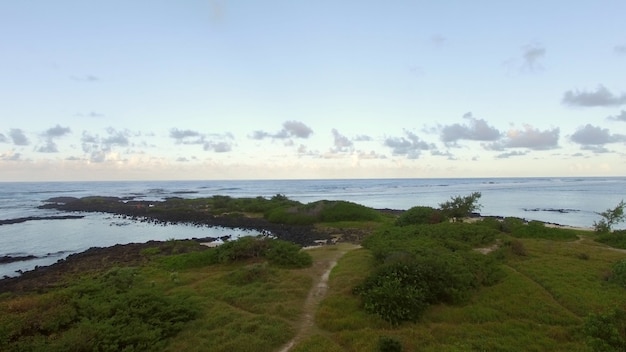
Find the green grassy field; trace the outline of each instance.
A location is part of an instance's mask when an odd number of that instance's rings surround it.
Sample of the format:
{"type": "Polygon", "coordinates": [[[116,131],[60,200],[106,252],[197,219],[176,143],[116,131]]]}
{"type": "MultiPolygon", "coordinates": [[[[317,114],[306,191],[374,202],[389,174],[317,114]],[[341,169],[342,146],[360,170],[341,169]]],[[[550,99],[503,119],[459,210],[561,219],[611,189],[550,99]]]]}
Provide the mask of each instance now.
{"type": "MultiPolygon", "coordinates": [[[[370,233],[360,246],[343,243],[303,251],[287,243],[241,239],[220,248],[177,254],[163,254],[156,248],[144,249],[145,265],[129,268],[107,268],[98,273],[72,276],[56,288],[41,292],[0,294],[0,351],[282,351],[286,345],[293,351],[587,351],[602,350],[603,339],[617,347],[626,337],[626,317],[610,314],[626,309],[626,288],[615,280],[615,264],[626,259],[625,252],[595,241],[596,233],[585,231],[545,228],[539,224],[504,226],[493,220],[472,223],[396,224],[388,214],[372,218],[360,205],[352,211],[342,202],[340,207],[332,206],[349,216],[326,215],[326,221],[317,225],[342,231],[356,229],[370,233]],[[399,277],[384,277],[380,287],[374,286],[374,293],[397,300],[381,308],[396,309],[407,303],[395,290],[410,292],[423,301],[423,309],[406,319],[390,320],[388,313],[365,307],[364,283],[385,268],[399,268],[417,277],[418,289],[406,291],[399,277]],[[322,276],[336,263],[328,278],[328,288],[314,300],[322,276]],[[599,340],[590,341],[590,326],[598,331],[599,340]],[[355,221],[355,214],[364,214],[364,221],[355,221]],[[481,254],[475,248],[489,248],[489,253],[481,254]]],[[[186,245],[182,242],[172,241],[171,246],[186,245]]]]}
{"type": "Polygon", "coordinates": [[[626,304],[625,289],[607,282],[605,276],[613,264],[626,258],[626,254],[601,247],[590,241],[555,241],[543,239],[522,239],[527,256],[510,256],[502,264],[506,276],[495,285],[479,289],[466,304],[458,305],[437,305],[429,307],[420,321],[393,326],[374,316],[364,313],[357,298],[352,293],[352,287],[363,279],[372,261],[370,250],[361,249],[351,252],[341,260],[331,276],[330,291],[317,312],[317,323],[325,332],[299,344],[293,351],[378,351],[379,337],[386,336],[399,340],[405,351],[589,351],[582,324],[588,314],[608,311],[615,307],[625,308],[626,304]]]}

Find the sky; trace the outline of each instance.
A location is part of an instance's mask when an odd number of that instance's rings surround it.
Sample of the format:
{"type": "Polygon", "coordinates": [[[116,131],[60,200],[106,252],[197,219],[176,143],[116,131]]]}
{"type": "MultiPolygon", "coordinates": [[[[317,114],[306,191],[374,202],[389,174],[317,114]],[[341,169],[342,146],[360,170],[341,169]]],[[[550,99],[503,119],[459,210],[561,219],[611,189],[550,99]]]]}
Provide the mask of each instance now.
{"type": "Polygon", "coordinates": [[[166,180],[378,178],[554,177],[626,176],[626,4],[623,0],[515,1],[411,1],[139,0],[0,0],[0,181],[166,180]]]}

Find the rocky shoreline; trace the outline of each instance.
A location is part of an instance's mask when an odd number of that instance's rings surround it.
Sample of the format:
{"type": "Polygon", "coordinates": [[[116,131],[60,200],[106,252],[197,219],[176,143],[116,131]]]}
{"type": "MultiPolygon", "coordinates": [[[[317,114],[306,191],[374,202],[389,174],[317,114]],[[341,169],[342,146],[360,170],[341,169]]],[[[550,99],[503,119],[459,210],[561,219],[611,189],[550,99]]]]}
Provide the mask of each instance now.
{"type": "Polygon", "coordinates": [[[16,218],[3,220],[0,220],[0,226],[5,225],[21,223],[29,221],[44,220],[58,220],[79,219],[84,218],[84,216],[78,215],[65,215],[63,216],[48,216],[42,217],[36,216],[16,218]]]}
{"type": "Polygon", "coordinates": [[[296,243],[305,246],[313,245],[317,241],[331,238],[326,233],[320,232],[312,225],[289,225],[272,223],[260,217],[251,217],[238,213],[228,213],[216,215],[200,210],[186,208],[182,210],[169,205],[169,200],[157,202],[130,200],[126,198],[110,197],[89,197],[83,198],[60,197],[48,199],[39,209],[53,209],[70,212],[94,212],[109,213],[132,221],[149,222],[162,225],[175,224],[189,224],[197,226],[214,226],[234,229],[253,230],[265,234],[270,234],[276,238],[296,243]]]}
{"type": "MultiPolygon", "coordinates": [[[[40,208],[53,209],[70,212],[95,212],[108,213],[131,221],[150,222],[161,225],[180,224],[191,224],[197,226],[216,226],[235,229],[252,230],[271,237],[296,243],[304,247],[317,245],[331,241],[337,235],[310,225],[288,225],[271,223],[262,218],[244,216],[240,214],[225,214],[217,216],[200,211],[152,211],[155,202],[137,201],[114,197],[89,197],[85,198],[61,197],[48,199],[40,208]]],[[[0,292],[16,292],[41,291],[57,285],[68,275],[93,271],[115,266],[139,265],[148,259],[140,253],[143,249],[157,247],[164,254],[171,252],[172,241],[150,241],[145,243],[135,243],[105,247],[94,247],[80,253],[72,254],[52,265],[37,267],[33,270],[23,272],[20,276],[0,278],[0,292]]],[[[229,235],[218,238],[192,238],[183,241],[188,245],[178,247],[176,253],[180,253],[180,247],[186,250],[207,250],[203,243],[229,240],[229,235]]],[[[82,214],[45,217],[29,217],[6,220],[7,223],[52,219],[64,219],[83,218],[82,214]]],[[[0,259],[3,264],[17,261],[37,259],[37,256],[7,256],[0,259]]],[[[353,239],[361,237],[361,234],[349,233],[344,236],[353,239]]]]}
{"type": "MultiPolygon", "coordinates": [[[[136,243],[106,247],[93,247],[83,252],[72,254],[52,265],[37,267],[33,270],[23,272],[20,276],[0,278],[0,293],[9,292],[43,292],[48,289],[62,284],[63,279],[77,273],[86,273],[103,270],[117,266],[136,266],[148,260],[142,253],[144,249],[156,247],[163,253],[172,253],[173,244],[166,241],[151,241],[143,243],[136,243]]],[[[176,247],[177,253],[194,250],[202,250],[206,248],[198,243],[197,247],[192,245],[176,247]]]]}

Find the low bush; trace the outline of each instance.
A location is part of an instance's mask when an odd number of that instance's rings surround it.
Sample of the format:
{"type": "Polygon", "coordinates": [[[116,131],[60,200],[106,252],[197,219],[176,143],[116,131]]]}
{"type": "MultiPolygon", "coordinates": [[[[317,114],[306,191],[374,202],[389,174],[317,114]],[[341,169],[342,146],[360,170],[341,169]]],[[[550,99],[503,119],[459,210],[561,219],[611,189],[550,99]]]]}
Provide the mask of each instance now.
{"type": "Polygon", "coordinates": [[[378,221],[381,217],[380,213],[373,209],[359,204],[345,201],[323,201],[323,205],[321,208],[319,215],[319,220],[323,222],[355,221],[378,221]]]}
{"type": "Polygon", "coordinates": [[[617,230],[611,233],[604,233],[598,236],[595,240],[596,241],[610,246],[616,248],[626,249],[626,230],[617,230]]]}
{"type": "Polygon", "coordinates": [[[245,285],[250,284],[256,282],[262,282],[266,280],[271,277],[274,273],[274,269],[270,268],[266,263],[255,263],[235,270],[231,273],[225,277],[226,282],[236,285],[245,285]]]}
{"type": "Polygon", "coordinates": [[[382,336],[379,340],[378,347],[378,351],[381,352],[401,352],[402,350],[402,346],[401,342],[394,338],[386,336],[382,336]]]}
{"type": "Polygon", "coordinates": [[[360,285],[355,288],[354,292],[361,297],[364,309],[370,313],[378,315],[383,319],[393,324],[398,324],[405,321],[417,321],[428,306],[429,302],[427,297],[429,294],[426,282],[421,279],[421,267],[398,262],[381,268],[374,274],[370,276],[360,285]]]}
{"type": "Polygon", "coordinates": [[[138,270],[131,268],[114,268],[103,275],[93,278],[82,279],[68,288],[47,296],[52,304],[47,304],[47,300],[38,300],[27,312],[11,312],[12,323],[1,330],[0,349],[6,351],[145,351],[157,350],[163,347],[167,339],[177,334],[183,327],[185,323],[196,318],[198,314],[192,303],[184,297],[168,296],[161,291],[145,284],[138,270]],[[36,323],[28,317],[36,313],[36,323]]]}
{"type": "Polygon", "coordinates": [[[577,239],[578,234],[576,230],[558,228],[545,226],[545,223],[538,221],[531,221],[525,224],[522,220],[515,218],[504,218],[502,231],[509,233],[514,237],[523,238],[536,238],[568,241],[577,239]]]}
{"type": "Polygon", "coordinates": [[[612,266],[611,272],[609,276],[609,281],[626,288],[626,260],[623,260],[616,263],[612,266]]]}
{"type": "Polygon", "coordinates": [[[309,225],[313,224],[318,221],[317,215],[304,212],[301,212],[298,207],[290,206],[281,206],[283,207],[273,208],[268,211],[264,213],[264,216],[269,222],[293,225],[309,225]]]}
{"type": "Polygon", "coordinates": [[[215,264],[219,262],[218,253],[217,251],[207,248],[206,250],[166,256],[159,259],[160,264],[166,269],[172,271],[177,271],[194,268],[197,268],[215,264]]]}
{"type": "Polygon", "coordinates": [[[211,249],[217,252],[218,261],[222,263],[226,263],[263,257],[270,246],[270,239],[264,238],[260,238],[249,236],[244,236],[232,241],[228,241],[218,247],[211,249]]]}
{"type": "Polygon", "coordinates": [[[239,261],[254,260],[266,260],[271,264],[287,268],[303,268],[311,265],[312,259],[308,253],[301,250],[300,246],[290,242],[262,237],[243,236],[233,241],[229,241],[217,247],[183,254],[163,257],[159,260],[166,269],[175,271],[206,266],[221,263],[230,263],[239,261]]]}
{"type": "Polygon", "coordinates": [[[527,252],[525,247],[523,243],[521,241],[517,240],[513,240],[508,243],[508,244],[513,254],[519,256],[527,256],[527,252]]]}
{"type": "Polygon", "coordinates": [[[511,217],[505,217],[502,221],[500,230],[503,232],[508,233],[512,233],[518,229],[523,227],[526,224],[525,220],[519,218],[511,217]]]}
{"type": "Polygon", "coordinates": [[[294,204],[286,205],[270,209],[263,214],[268,221],[275,223],[281,223],[293,225],[310,225],[319,222],[361,221],[377,221],[381,219],[381,215],[378,211],[355,203],[344,201],[324,201],[326,200],[305,204],[294,204]]]}
{"type": "Polygon", "coordinates": [[[366,238],[363,242],[363,246],[373,251],[376,256],[383,259],[388,254],[399,250],[406,251],[418,250],[425,247],[442,247],[453,251],[462,250],[466,250],[476,247],[489,244],[494,242],[499,231],[481,224],[452,223],[446,222],[432,225],[393,226],[381,228],[378,232],[366,238]]]}
{"type": "Polygon", "coordinates": [[[364,309],[370,313],[378,315],[385,320],[393,324],[398,324],[404,321],[417,321],[429,304],[442,303],[457,304],[467,302],[473,290],[483,285],[490,285],[499,281],[503,274],[495,260],[480,254],[469,252],[452,252],[445,250],[428,249],[424,248],[418,254],[403,252],[391,253],[385,262],[361,284],[354,289],[355,294],[359,295],[362,299],[364,309]]]}
{"type": "Polygon", "coordinates": [[[287,268],[302,268],[310,266],[312,263],[312,258],[308,253],[302,250],[301,246],[295,244],[290,242],[277,240],[272,240],[270,246],[265,253],[265,256],[270,263],[279,266],[287,268]]]}
{"type": "Polygon", "coordinates": [[[586,253],[579,253],[575,256],[579,259],[584,260],[589,260],[590,258],[590,256],[586,253]]]}
{"type": "Polygon", "coordinates": [[[434,225],[417,225],[401,227],[387,227],[370,236],[363,241],[363,246],[373,253],[375,271],[353,290],[360,297],[365,310],[376,315],[393,324],[398,324],[404,321],[417,321],[429,304],[440,303],[459,304],[467,301],[475,289],[498,282],[504,275],[495,257],[482,255],[470,249],[476,244],[492,243],[498,231],[487,226],[481,225],[457,223],[442,223],[434,225]]]}
{"type": "Polygon", "coordinates": [[[591,314],[586,317],[584,324],[584,330],[587,336],[587,344],[594,351],[602,352],[617,351],[626,351],[626,311],[619,309],[615,309],[609,313],[591,314]]]}
{"type": "Polygon", "coordinates": [[[443,214],[440,210],[431,207],[425,206],[415,206],[402,213],[397,219],[395,224],[398,226],[402,226],[424,224],[433,224],[442,222],[446,220],[445,216],[443,214]]]}

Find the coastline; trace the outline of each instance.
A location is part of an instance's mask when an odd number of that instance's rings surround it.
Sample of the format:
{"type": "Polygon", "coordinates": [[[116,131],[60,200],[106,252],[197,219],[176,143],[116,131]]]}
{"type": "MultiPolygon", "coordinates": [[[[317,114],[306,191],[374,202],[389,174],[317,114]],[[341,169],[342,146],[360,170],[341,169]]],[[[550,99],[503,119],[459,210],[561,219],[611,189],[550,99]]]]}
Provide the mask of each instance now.
{"type": "MultiPolygon", "coordinates": [[[[172,252],[172,241],[159,241],[151,240],[146,242],[136,243],[120,244],[104,247],[92,247],[84,251],[72,254],[50,265],[38,266],[31,270],[20,272],[18,276],[0,278],[0,292],[21,292],[51,288],[58,284],[65,276],[120,265],[140,265],[148,260],[141,252],[148,248],[158,248],[160,252],[166,254],[172,252]]],[[[358,245],[366,232],[353,230],[335,231],[322,231],[311,226],[292,226],[263,223],[247,218],[239,218],[238,228],[253,228],[267,234],[271,233],[268,228],[275,229],[279,227],[281,236],[272,236],[277,238],[293,242],[302,246],[303,250],[328,245],[335,244],[340,241],[358,245]],[[295,236],[287,235],[290,231],[294,231],[295,236]]],[[[222,238],[196,238],[180,239],[175,241],[190,243],[189,250],[203,250],[216,247],[222,242],[231,239],[227,236],[222,238]]],[[[592,232],[593,228],[571,226],[546,222],[542,222],[546,227],[570,230],[592,232]]],[[[487,219],[503,220],[503,217],[493,216],[483,216],[477,213],[464,219],[463,222],[471,223],[487,219]]],[[[405,210],[383,209],[374,209],[380,212],[396,216],[402,214],[405,210]]],[[[38,257],[24,256],[22,260],[30,260],[38,257]]]]}

